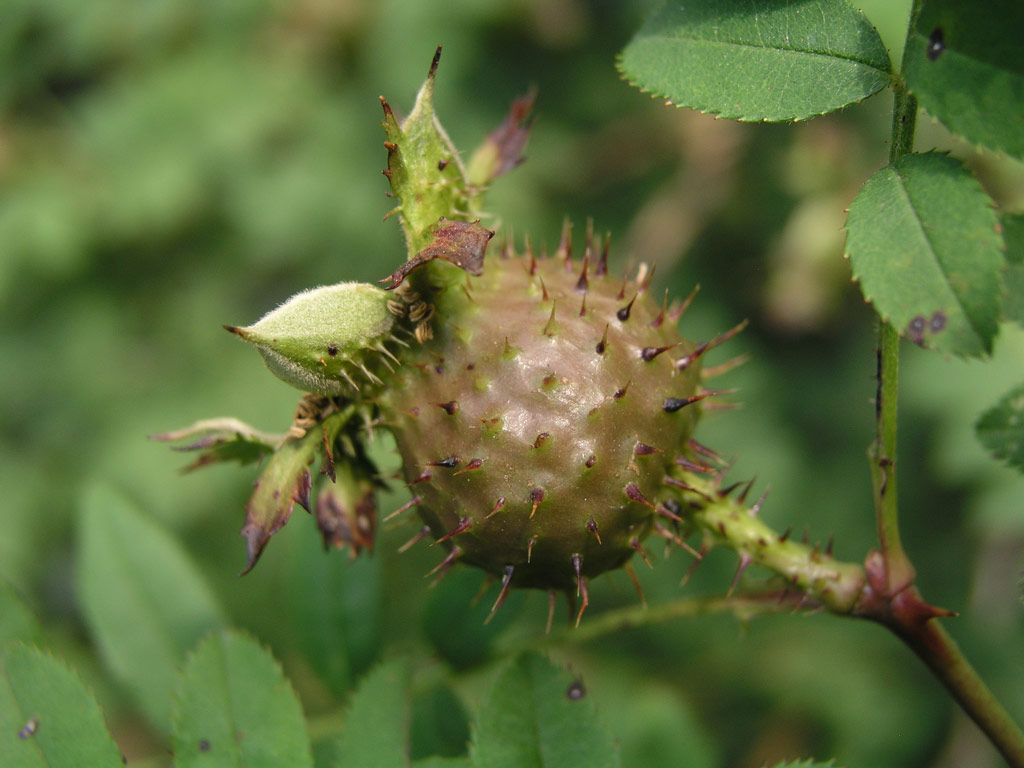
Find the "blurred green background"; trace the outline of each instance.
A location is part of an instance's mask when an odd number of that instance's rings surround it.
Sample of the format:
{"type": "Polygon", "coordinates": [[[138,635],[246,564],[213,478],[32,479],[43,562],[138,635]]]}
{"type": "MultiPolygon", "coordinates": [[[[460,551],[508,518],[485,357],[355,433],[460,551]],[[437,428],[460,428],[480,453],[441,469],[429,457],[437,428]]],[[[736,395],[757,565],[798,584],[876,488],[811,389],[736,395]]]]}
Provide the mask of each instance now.
{"type": "MultiPolygon", "coordinates": [[[[618,263],[657,262],[657,282],[681,296],[699,281],[702,295],[682,323],[686,334],[702,339],[750,317],[752,326],[716,360],[747,351],[753,359],[722,382],[740,388],[741,410],[711,414],[697,436],[736,460],[735,479],[757,476],[773,489],[764,513],[773,525],[836,540],[836,556],[860,561],[874,541],[866,449],[872,433],[874,323],[841,257],[843,212],[862,182],[886,162],[891,98],[887,93],[841,113],[794,126],[742,125],[665,107],[621,82],[613,62],[650,5],[602,0],[174,0],[2,0],[0,40],[0,574],[43,621],[43,642],[68,658],[93,687],[129,764],[166,764],[166,737],[108,672],[84,619],[77,589],[76,524],[95,488],[114,489],[179,540],[212,585],[232,624],[249,628],[283,660],[324,743],[348,686],[375,656],[404,649],[451,666],[461,704],[472,711],[494,631],[528,636],[542,628],[547,600],[539,593],[518,598],[481,644],[475,573],[459,573],[431,591],[421,574],[437,560],[435,551],[394,554],[414,529],[386,530],[373,561],[351,565],[339,553],[321,554],[313,525],[302,511],[271,544],[255,573],[238,580],[245,556],[238,533],[254,472],[227,467],[181,476],[186,460],[145,437],[212,416],[234,415],[268,431],[285,430],[297,393],[267,374],[258,356],[219,328],[249,322],[302,287],[345,280],[376,281],[404,258],[399,226],[389,220],[378,94],[407,111],[438,44],[445,46],[436,91],[437,110],[456,144],[467,153],[501,120],[511,98],[537,86],[536,120],[526,164],[494,185],[486,225],[553,246],[564,215],[612,232],[618,263]],[[342,627],[318,608],[317,596],[351,583],[367,584],[342,627]]],[[[742,625],[732,618],[699,619],[636,630],[553,652],[583,674],[632,766],[754,766],[788,756],[837,757],[850,766],[998,766],[992,751],[905,649],[876,627],[830,617],[781,616],[742,625]]],[[[960,612],[950,628],[1017,719],[1024,719],[1024,627],[1017,586],[1024,547],[1024,485],[1019,475],[992,462],[972,437],[973,420],[1024,375],[1024,333],[1007,326],[991,363],[949,361],[907,345],[903,368],[900,487],[905,539],[927,599],[960,612]]],[[[926,118],[919,121],[918,149],[946,148],[966,160],[1004,210],[1024,211],[1024,168],[969,149],[926,118]]],[[[676,585],[689,564],[679,553],[641,575],[650,603],[726,590],[736,558],[716,551],[683,591],[676,585]]],[[[908,3],[863,2],[898,61],[908,3]]],[[[596,582],[591,612],[636,601],[622,576],[596,582]]],[[[406,500],[397,488],[381,500],[384,513],[406,500]]],[[[392,471],[396,459],[382,440],[378,459],[392,471]]]]}

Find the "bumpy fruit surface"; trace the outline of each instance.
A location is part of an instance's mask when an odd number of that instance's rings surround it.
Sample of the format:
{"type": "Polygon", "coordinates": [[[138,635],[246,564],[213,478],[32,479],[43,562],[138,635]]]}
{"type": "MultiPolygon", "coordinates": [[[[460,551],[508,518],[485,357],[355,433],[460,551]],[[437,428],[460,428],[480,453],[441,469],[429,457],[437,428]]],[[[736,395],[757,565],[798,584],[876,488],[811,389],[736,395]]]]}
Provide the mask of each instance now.
{"type": "Polygon", "coordinates": [[[568,224],[554,257],[537,259],[528,244],[523,255],[489,246],[494,233],[480,225],[482,196],[493,180],[519,164],[528,137],[532,96],[515,100],[505,121],[489,135],[466,168],[435,117],[432,100],[439,48],[411,112],[402,122],[382,97],[388,179],[409,256],[380,286],[344,283],[300,293],[251,326],[227,328],[259,349],[272,373],[305,392],[286,435],[268,435],[229,419],[199,422],[160,439],[194,441],[186,449],[202,451],[194,467],[224,461],[266,461],[246,510],[247,571],[255,565],[270,537],[286,523],[296,503],[314,512],[326,546],[371,550],[377,526],[375,492],[384,482],[369,459],[368,444],[376,428],[393,432],[412,499],[399,512],[415,508],[425,524],[412,542],[430,534],[449,551],[436,572],[459,561],[483,569],[503,582],[495,608],[513,586],[579,593],[586,608],[588,579],[628,564],[652,531],[681,546],[694,525],[684,505],[711,500],[718,490],[696,491],[680,472],[715,473],[686,457],[699,448],[687,444],[707,392],[700,387],[702,354],[741,328],[695,346],[675,329],[684,304],[674,311],[648,293],[650,276],[643,267],[631,280],[607,275],[607,242],[601,254],[590,232],[575,260],[568,224]]]}
{"type": "Polygon", "coordinates": [[[471,277],[437,261],[418,274],[420,294],[446,308],[435,315],[433,339],[406,352],[401,368],[380,395],[381,413],[396,438],[410,491],[419,498],[418,511],[436,538],[444,539],[454,559],[475,565],[516,586],[575,591],[582,580],[621,566],[637,552],[659,514],[673,514],[656,503],[666,472],[694,427],[698,414],[699,355],[695,345],[680,336],[662,304],[652,301],[642,280],[625,282],[605,274],[604,261],[592,264],[589,252],[584,262],[559,257],[537,261],[531,257],[489,256],[482,277],[471,277]]]}

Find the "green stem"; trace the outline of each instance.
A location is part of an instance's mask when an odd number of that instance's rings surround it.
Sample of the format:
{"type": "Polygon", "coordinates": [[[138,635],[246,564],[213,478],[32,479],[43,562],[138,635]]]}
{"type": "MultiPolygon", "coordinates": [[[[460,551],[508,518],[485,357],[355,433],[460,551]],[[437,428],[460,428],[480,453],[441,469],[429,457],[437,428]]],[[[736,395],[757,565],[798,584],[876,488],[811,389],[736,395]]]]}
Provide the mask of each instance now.
{"type": "Polygon", "coordinates": [[[889,323],[881,322],[879,327],[875,439],[869,451],[877,533],[884,561],[888,594],[896,594],[913,583],[915,572],[902,546],[899,529],[898,512],[897,474],[896,470],[899,351],[899,334],[889,323]]]}
{"type": "MultiPolygon", "coordinates": [[[[881,549],[880,561],[875,568],[870,555],[866,564],[869,587],[863,595],[855,613],[881,622],[896,634],[931,670],[1012,766],[1024,768],[1024,735],[967,660],[951,636],[936,620],[947,613],[930,606],[922,600],[914,584],[914,569],[902,546],[898,525],[897,478],[897,450],[899,333],[883,320],[879,329],[875,437],[870,453],[877,533],[881,549]]],[[[895,88],[890,165],[912,152],[918,106],[916,99],[899,80],[895,88]]],[[[908,41],[915,28],[923,0],[913,0],[908,27],[908,41]]]]}
{"type": "MultiPolygon", "coordinates": [[[[877,534],[886,568],[889,593],[894,595],[914,582],[915,572],[902,546],[898,524],[897,451],[899,345],[899,332],[885,321],[879,321],[875,438],[870,450],[871,468],[877,534]]],[[[893,164],[912,152],[918,107],[916,97],[908,91],[902,81],[897,81],[895,88],[889,164],[893,164]]],[[[922,0],[914,0],[908,24],[908,40],[913,31],[922,0]]]]}
{"type": "Polygon", "coordinates": [[[516,652],[572,643],[583,643],[627,629],[663,623],[679,619],[714,615],[731,614],[743,621],[762,615],[792,611],[799,606],[800,595],[796,593],[763,592],[711,598],[681,598],[658,606],[632,605],[605,612],[595,617],[589,617],[578,627],[570,627],[545,634],[515,641],[508,650],[516,652]]]}
{"type": "Polygon", "coordinates": [[[938,622],[931,619],[910,633],[904,633],[896,628],[892,628],[932,671],[963,709],[975,722],[999,751],[1010,766],[1017,768],[1024,766],[1024,736],[1020,729],[965,657],[956,642],[938,622]]]}

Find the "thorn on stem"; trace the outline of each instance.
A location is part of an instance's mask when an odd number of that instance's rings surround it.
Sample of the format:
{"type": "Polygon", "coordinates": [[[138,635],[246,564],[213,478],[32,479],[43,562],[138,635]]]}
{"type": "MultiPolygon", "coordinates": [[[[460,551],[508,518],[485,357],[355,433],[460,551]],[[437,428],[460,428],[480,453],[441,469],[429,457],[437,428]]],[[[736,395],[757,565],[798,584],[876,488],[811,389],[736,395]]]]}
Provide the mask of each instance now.
{"type": "Polygon", "coordinates": [[[473,458],[468,462],[464,468],[454,473],[455,476],[480,469],[483,465],[485,459],[477,458],[473,458]]]}
{"type": "Polygon", "coordinates": [[[459,463],[458,457],[454,456],[450,456],[440,460],[428,462],[427,466],[447,468],[451,469],[457,467],[459,463]]]}
{"type": "Polygon", "coordinates": [[[431,546],[443,542],[472,528],[473,524],[472,518],[468,516],[461,517],[457,526],[436,540],[431,546]]]}
{"type": "Polygon", "coordinates": [[[697,566],[702,562],[709,549],[705,543],[701,547],[696,558],[681,580],[680,585],[681,586],[685,585],[692,576],[695,571],[697,566]]]}
{"type": "Polygon", "coordinates": [[[685,407],[702,400],[709,396],[708,394],[698,394],[682,398],[669,397],[665,399],[663,405],[663,410],[669,413],[674,413],[685,407]]]}
{"type": "Polygon", "coordinates": [[[645,549],[639,540],[640,539],[634,537],[630,542],[631,548],[638,552],[648,567],[653,569],[653,566],[649,559],[645,549]]]}
{"type": "Polygon", "coordinates": [[[582,574],[582,557],[578,554],[573,554],[571,559],[574,571],[576,575],[577,587],[576,597],[582,597],[582,602],[578,613],[575,620],[575,628],[579,626],[582,616],[589,604],[589,597],[587,581],[582,574]]]}
{"type": "Polygon", "coordinates": [[[602,277],[606,276],[608,271],[607,266],[608,257],[610,246],[610,233],[606,233],[602,250],[602,252],[595,270],[595,277],[602,277]]]}
{"type": "Polygon", "coordinates": [[[426,537],[431,533],[429,526],[425,525],[418,531],[418,533],[396,550],[400,553],[404,553],[413,547],[413,546],[426,537]]]}
{"type": "Polygon", "coordinates": [[[498,498],[493,507],[491,511],[484,519],[486,520],[492,517],[496,514],[503,508],[506,503],[506,500],[503,496],[498,498]]]}
{"type": "Polygon", "coordinates": [[[642,586],[635,571],[629,562],[623,567],[637,592],[643,608],[647,609],[647,604],[642,586]]]}
{"type": "Polygon", "coordinates": [[[501,588],[487,618],[485,619],[484,624],[489,624],[495,615],[498,609],[504,603],[510,588],[511,582],[515,572],[515,567],[507,564],[504,568],[501,588]]]}
{"type": "Polygon", "coordinates": [[[545,494],[544,490],[540,488],[535,488],[530,490],[530,499],[532,503],[531,511],[529,517],[533,518],[540,504],[543,502],[545,494]]]}
{"type": "Polygon", "coordinates": [[[741,552],[740,557],[739,566],[728,591],[727,590],[726,598],[731,598],[743,574],[753,561],[753,559],[747,552],[741,552]]]}
{"type": "Polygon", "coordinates": [[[414,496],[414,497],[384,518],[382,522],[386,523],[402,514],[412,508],[420,504],[422,500],[420,496],[414,496]]]}
{"type": "Polygon", "coordinates": [[[681,317],[689,307],[700,290],[699,284],[693,288],[691,292],[681,305],[673,310],[669,314],[669,319],[673,324],[677,323],[681,317]]]}
{"type": "Polygon", "coordinates": [[[624,487],[624,494],[632,501],[640,503],[652,510],[652,511],[656,511],[655,507],[644,495],[636,484],[631,482],[624,487]]]}
{"type": "Polygon", "coordinates": [[[428,572],[425,576],[428,577],[437,574],[437,578],[430,584],[431,588],[435,586],[449,571],[455,562],[462,553],[461,549],[455,544],[444,560],[428,572]]]}
{"type": "Polygon", "coordinates": [[[632,307],[638,295],[634,294],[633,298],[623,307],[616,311],[616,318],[621,322],[625,322],[629,319],[632,307]]]}

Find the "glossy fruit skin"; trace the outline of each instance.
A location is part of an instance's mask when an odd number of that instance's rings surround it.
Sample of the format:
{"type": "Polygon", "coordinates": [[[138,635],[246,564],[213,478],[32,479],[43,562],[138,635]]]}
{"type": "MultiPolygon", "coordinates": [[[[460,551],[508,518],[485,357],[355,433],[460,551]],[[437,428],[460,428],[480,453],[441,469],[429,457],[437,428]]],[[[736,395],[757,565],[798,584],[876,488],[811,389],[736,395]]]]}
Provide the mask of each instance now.
{"type": "Polygon", "coordinates": [[[418,514],[458,561],[477,566],[515,586],[572,591],[579,581],[622,566],[637,552],[659,514],[658,496],[667,471],[690,435],[698,418],[699,351],[678,333],[664,306],[652,300],[643,281],[625,281],[606,275],[603,260],[595,267],[565,258],[537,259],[506,254],[488,260],[483,276],[473,277],[442,264],[420,277],[419,291],[439,304],[432,340],[406,351],[401,368],[382,391],[379,400],[383,419],[395,436],[410,492],[419,498],[418,514]]]}

